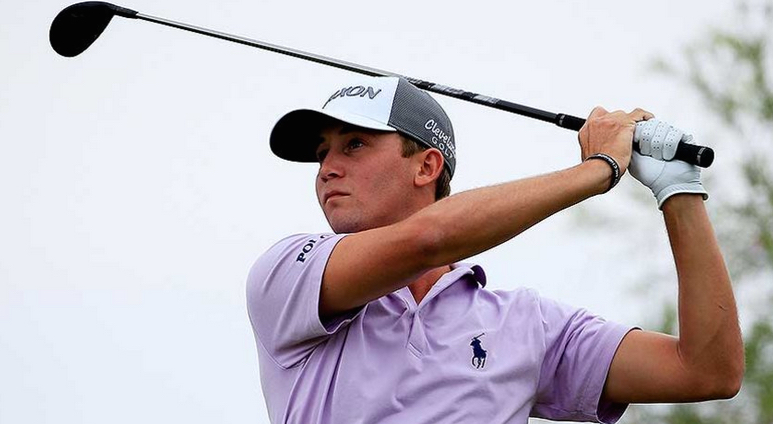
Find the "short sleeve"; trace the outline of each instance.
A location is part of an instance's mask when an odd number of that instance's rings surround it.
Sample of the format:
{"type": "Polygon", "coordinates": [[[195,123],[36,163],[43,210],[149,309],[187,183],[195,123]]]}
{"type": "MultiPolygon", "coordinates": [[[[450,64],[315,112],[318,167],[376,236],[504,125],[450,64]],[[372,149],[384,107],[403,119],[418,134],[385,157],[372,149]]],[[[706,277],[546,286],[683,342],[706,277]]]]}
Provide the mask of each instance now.
{"type": "Polygon", "coordinates": [[[256,338],[276,363],[285,368],[291,367],[308,356],[318,344],[350,322],[363,308],[358,309],[325,323],[320,320],[318,309],[322,278],[328,260],[335,246],[345,235],[325,234],[299,234],[281,240],[258,258],[250,270],[247,281],[247,308],[256,338]]]}
{"type": "Polygon", "coordinates": [[[612,360],[622,339],[632,328],[609,322],[585,310],[572,307],[547,299],[539,298],[539,308],[545,335],[546,352],[541,368],[536,401],[531,412],[532,416],[553,420],[586,421],[609,423],[616,423],[627,408],[627,404],[605,402],[600,399],[612,360]]]}

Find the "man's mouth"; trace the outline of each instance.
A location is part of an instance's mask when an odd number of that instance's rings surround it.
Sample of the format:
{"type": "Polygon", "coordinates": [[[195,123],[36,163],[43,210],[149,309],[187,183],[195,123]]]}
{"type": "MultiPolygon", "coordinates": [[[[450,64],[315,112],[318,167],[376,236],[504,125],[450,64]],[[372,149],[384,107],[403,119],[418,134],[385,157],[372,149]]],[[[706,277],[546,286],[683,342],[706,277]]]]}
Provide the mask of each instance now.
{"type": "Polygon", "coordinates": [[[347,193],[335,191],[331,191],[333,192],[326,193],[324,197],[323,204],[326,204],[330,199],[347,196],[350,195],[347,193]]]}

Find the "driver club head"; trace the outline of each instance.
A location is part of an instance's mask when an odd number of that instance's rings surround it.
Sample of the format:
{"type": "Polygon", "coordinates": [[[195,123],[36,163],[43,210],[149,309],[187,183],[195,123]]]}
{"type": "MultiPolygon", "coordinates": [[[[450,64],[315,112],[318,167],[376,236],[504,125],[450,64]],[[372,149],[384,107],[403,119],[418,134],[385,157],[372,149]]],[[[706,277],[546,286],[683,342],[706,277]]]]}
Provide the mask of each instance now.
{"type": "Polygon", "coordinates": [[[66,7],[55,17],[50,28],[49,37],[52,48],[59,54],[66,57],[75,57],[87,49],[101,34],[115,15],[132,18],[137,14],[137,12],[104,2],[82,2],[66,7]]]}

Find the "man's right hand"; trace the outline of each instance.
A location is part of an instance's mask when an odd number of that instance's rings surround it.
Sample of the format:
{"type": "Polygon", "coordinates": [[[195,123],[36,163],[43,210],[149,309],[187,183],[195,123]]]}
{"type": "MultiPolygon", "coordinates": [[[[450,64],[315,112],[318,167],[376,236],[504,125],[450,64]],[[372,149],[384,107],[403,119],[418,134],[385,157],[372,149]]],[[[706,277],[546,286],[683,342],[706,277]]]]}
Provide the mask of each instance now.
{"type": "Polygon", "coordinates": [[[584,162],[587,157],[599,153],[613,157],[620,167],[620,176],[625,173],[631,160],[633,137],[637,122],[651,119],[655,115],[639,108],[635,109],[629,113],[621,111],[608,112],[602,107],[598,106],[592,110],[584,125],[580,130],[578,136],[581,149],[581,158],[584,162]]]}

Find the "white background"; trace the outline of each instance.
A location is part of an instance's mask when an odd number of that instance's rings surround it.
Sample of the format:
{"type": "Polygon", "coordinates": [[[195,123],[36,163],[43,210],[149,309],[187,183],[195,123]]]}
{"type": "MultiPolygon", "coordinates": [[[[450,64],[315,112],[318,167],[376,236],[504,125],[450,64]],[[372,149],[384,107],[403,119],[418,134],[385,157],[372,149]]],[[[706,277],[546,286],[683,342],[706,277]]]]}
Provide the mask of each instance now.
{"type": "MultiPolygon", "coordinates": [[[[52,17],[70,3],[57,1],[3,2],[0,34],[0,423],[132,423],[137,422],[268,423],[260,387],[256,349],[244,306],[245,275],[256,256],[288,234],[329,230],[312,190],[315,166],[286,163],[270,155],[267,140],[273,124],[283,113],[297,107],[318,106],[353,75],[348,72],[144,22],[116,18],[88,51],[73,60],[56,55],[47,42],[52,17]]],[[[266,2],[229,0],[202,2],[132,0],[122,5],[146,13],[305,50],[583,118],[597,104],[628,110],[640,106],[695,134],[696,140],[711,144],[711,126],[695,99],[679,86],[647,69],[655,57],[678,57],[684,45],[732,12],[731,1],[567,2],[266,2]]],[[[475,258],[487,271],[490,289],[532,286],[546,296],[588,308],[614,321],[642,325],[659,303],[631,290],[652,256],[670,256],[654,200],[635,204],[649,227],[631,228],[634,222],[590,217],[598,211],[624,211],[633,205],[625,190],[648,194],[627,176],[621,190],[590,200],[583,213],[562,212],[502,246],[475,258]],[[644,246],[642,233],[657,235],[644,246]]],[[[458,100],[436,96],[454,121],[459,156],[453,192],[570,167],[579,161],[575,132],[458,100]]]]}

